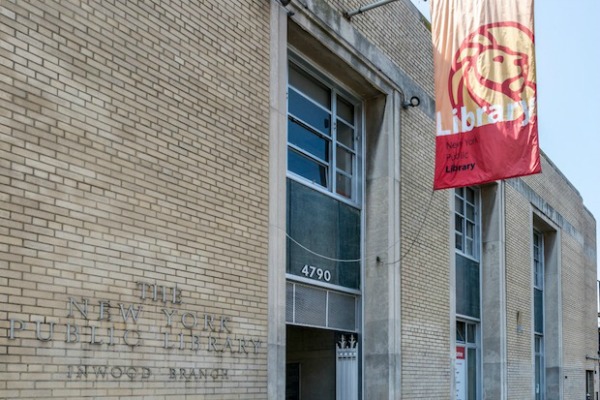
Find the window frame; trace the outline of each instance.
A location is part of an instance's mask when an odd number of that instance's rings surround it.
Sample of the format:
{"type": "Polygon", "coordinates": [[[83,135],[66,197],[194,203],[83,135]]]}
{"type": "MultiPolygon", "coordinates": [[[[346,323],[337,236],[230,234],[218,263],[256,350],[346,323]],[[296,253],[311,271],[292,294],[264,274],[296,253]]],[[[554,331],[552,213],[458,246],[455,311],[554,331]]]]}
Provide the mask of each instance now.
{"type": "Polygon", "coordinates": [[[545,326],[545,257],[544,233],[534,228],[532,234],[532,283],[533,305],[533,319],[532,323],[533,327],[533,346],[534,368],[534,398],[537,400],[546,400],[546,380],[545,361],[546,357],[545,350],[545,340],[544,336],[545,326]],[[541,305],[542,331],[536,331],[536,322],[537,316],[535,303],[536,291],[541,292],[541,305]],[[539,367],[540,371],[539,382],[536,372],[539,367]],[[539,393],[536,389],[539,384],[539,393]]]}
{"type": "Polygon", "coordinates": [[[469,356],[468,350],[470,349],[475,350],[476,361],[475,359],[476,366],[475,367],[477,378],[475,389],[475,399],[480,399],[482,391],[482,359],[483,355],[481,347],[481,326],[480,321],[473,319],[461,317],[457,317],[456,322],[456,330],[457,332],[455,340],[455,346],[463,346],[465,350],[466,371],[465,376],[465,393],[468,397],[469,378],[468,373],[469,365],[472,361],[469,356]],[[465,336],[464,340],[459,340],[458,335],[458,324],[465,324],[465,336]],[[469,341],[468,330],[469,325],[474,328],[475,340],[473,341],[469,341]]]}
{"type": "Polygon", "coordinates": [[[482,395],[483,375],[483,358],[481,334],[482,309],[482,268],[481,256],[482,252],[481,211],[482,200],[480,187],[469,186],[469,187],[454,188],[452,216],[454,225],[454,250],[455,254],[454,273],[456,274],[457,266],[456,262],[457,255],[477,263],[479,278],[478,282],[479,284],[479,317],[460,314],[455,312],[455,324],[464,323],[466,328],[467,325],[473,325],[476,333],[476,339],[474,343],[466,341],[460,341],[458,337],[455,337],[455,346],[465,346],[465,350],[471,349],[475,349],[476,358],[476,388],[475,399],[480,399],[482,395]],[[472,255],[465,251],[466,223],[468,219],[467,210],[467,203],[473,206],[473,249],[472,255]],[[468,202],[466,190],[473,190],[473,202],[468,202]],[[457,217],[460,218],[462,231],[459,232],[456,225],[457,217]],[[461,234],[461,249],[457,245],[457,236],[461,234]],[[462,208],[459,210],[457,206],[459,198],[462,202],[462,208]]]}
{"type": "MultiPolygon", "coordinates": [[[[288,62],[287,67],[289,72],[291,64],[317,83],[326,87],[331,91],[330,103],[331,107],[330,129],[331,133],[329,138],[320,132],[317,133],[329,142],[329,161],[319,159],[300,147],[289,142],[289,138],[286,139],[288,155],[290,150],[303,156],[308,157],[326,166],[326,175],[327,185],[323,186],[289,169],[289,163],[286,167],[286,176],[353,206],[362,211],[364,165],[363,164],[364,154],[364,102],[355,94],[351,92],[329,75],[290,49],[288,53],[288,62]],[[338,139],[338,119],[345,125],[350,126],[354,129],[353,138],[355,145],[353,150],[338,139]],[[338,114],[337,105],[338,96],[346,103],[351,104],[354,108],[354,123],[352,127],[347,120],[338,114]],[[352,176],[343,170],[339,165],[337,152],[338,148],[349,152],[353,155],[352,162],[352,176]],[[338,174],[350,178],[350,197],[337,193],[337,180],[338,174]]],[[[327,110],[322,105],[306,96],[302,91],[290,84],[289,75],[286,89],[288,100],[286,118],[288,122],[294,119],[302,125],[306,125],[303,121],[289,112],[289,104],[290,88],[322,109],[327,110]]]]}
{"type": "Polygon", "coordinates": [[[454,223],[455,251],[463,256],[480,263],[481,247],[481,190],[477,187],[463,187],[454,189],[454,207],[453,211],[454,223]],[[472,205],[474,209],[473,229],[474,233],[472,240],[473,240],[473,255],[465,251],[466,243],[466,239],[467,221],[469,221],[466,210],[468,204],[472,205]],[[474,202],[472,203],[467,201],[466,190],[472,190],[474,195],[474,202]],[[462,230],[460,233],[457,229],[456,222],[457,217],[461,217],[461,226],[462,230]],[[457,207],[457,199],[459,199],[463,202],[463,206],[459,214],[457,207]],[[456,239],[459,234],[462,236],[461,244],[461,248],[458,248],[456,239]],[[458,195],[459,190],[466,194],[458,195]]]}

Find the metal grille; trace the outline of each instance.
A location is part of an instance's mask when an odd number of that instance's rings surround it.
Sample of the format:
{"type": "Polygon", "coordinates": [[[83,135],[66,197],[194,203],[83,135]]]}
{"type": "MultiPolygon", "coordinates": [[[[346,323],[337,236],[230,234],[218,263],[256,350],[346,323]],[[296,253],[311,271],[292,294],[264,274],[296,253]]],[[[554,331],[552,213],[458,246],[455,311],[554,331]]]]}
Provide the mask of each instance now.
{"type": "Polygon", "coordinates": [[[329,327],[348,331],[352,331],[356,329],[356,296],[333,292],[329,292],[329,305],[328,309],[329,313],[329,327]]]}
{"type": "Polygon", "coordinates": [[[286,289],[287,296],[286,307],[286,321],[292,324],[318,327],[348,331],[357,331],[357,305],[358,297],[354,295],[342,293],[330,290],[307,285],[304,285],[288,281],[286,289]]]}

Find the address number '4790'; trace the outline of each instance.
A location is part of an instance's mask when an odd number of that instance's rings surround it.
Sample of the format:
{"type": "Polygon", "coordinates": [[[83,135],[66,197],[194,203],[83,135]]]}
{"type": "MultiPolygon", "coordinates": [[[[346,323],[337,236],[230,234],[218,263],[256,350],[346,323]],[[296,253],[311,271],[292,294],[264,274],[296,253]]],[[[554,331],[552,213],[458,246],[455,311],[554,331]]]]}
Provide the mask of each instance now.
{"type": "Polygon", "coordinates": [[[331,280],[331,272],[327,270],[309,265],[304,265],[301,271],[303,275],[309,278],[316,279],[328,282],[332,281],[331,280]]]}

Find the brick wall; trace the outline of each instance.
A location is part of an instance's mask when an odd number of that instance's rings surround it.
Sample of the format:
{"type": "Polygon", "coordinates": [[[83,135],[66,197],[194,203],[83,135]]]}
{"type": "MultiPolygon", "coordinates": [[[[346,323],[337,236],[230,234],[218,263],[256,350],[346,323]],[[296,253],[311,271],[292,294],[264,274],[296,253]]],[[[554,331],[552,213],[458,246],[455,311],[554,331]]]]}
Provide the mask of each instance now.
{"type": "MultiPolygon", "coordinates": [[[[0,359],[0,398],[267,398],[267,306],[269,77],[269,1],[226,2],[136,1],[31,1],[3,1],[0,6],[0,359]]],[[[407,399],[452,398],[452,318],[449,191],[433,192],[434,121],[423,107],[402,111],[394,122],[400,151],[397,170],[400,211],[400,258],[385,265],[400,270],[400,393],[407,399]]],[[[543,174],[521,180],[541,199],[568,223],[561,230],[564,376],[565,398],[583,398],[584,371],[595,366],[584,358],[597,344],[595,316],[595,294],[595,223],[571,185],[545,160],[543,174]]],[[[508,399],[532,397],[532,332],[517,330],[516,312],[522,321],[531,321],[531,224],[531,201],[516,186],[506,185],[506,259],[508,399]]],[[[407,1],[400,1],[353,18],[351,25],[429,95],[434,94],[430,34],[407,1]]],[[[307,2],[337,13],[363,5],[363,1],[315,0],[307,2]]],[[[381,70],[378,79],[395,86],[381,70]]],[[[379,60],[361,60],[371,68],[379,60]]],[[[333,34],[334,47],[344,43],[333,34]]]]}
{"type": "Polygon", "coordinates": [[[562,372],[559,378],[562,382],[564,398],[585,398],[585,370],[597,370],[597,362],[586,358],[586,356],[596,357],[597,347],[596,304],[596,250],[594,240],[596,233],[595,220],[589,211],[584,207],[583,200],[576,190],[551,162],[543,157],[542,174],[522,178],[523,185],[513,180],[507,186],[506,215],[507,301],[508,361],[509,373],[508,377],[509,399],[529,399],[533,377],[532,361],[533,347],[531,322],[533,317],[532,292],[532,250],[531,223],[523,223],[532,219],[532,212],[545,218],[559,235],[560,241],[555,245],[559,254],[560,298],[561,304],[560,321],[556,321],[553,315],[551,323],[558,323],[562,337],[559,345],[545,348],[547,353],[556,351],[562,359],[562,372]],[[520,312],[522,330],[517,330],[516,312],[520,312]]]}
{"type": "Polygon", "coordinates": [[[224,3],[219,1],[186,2],[176,1],[3,1],[0,6],[0,275],[0,398],[143,398],[266,398],[267,258],[269,2],[224,3]]]}

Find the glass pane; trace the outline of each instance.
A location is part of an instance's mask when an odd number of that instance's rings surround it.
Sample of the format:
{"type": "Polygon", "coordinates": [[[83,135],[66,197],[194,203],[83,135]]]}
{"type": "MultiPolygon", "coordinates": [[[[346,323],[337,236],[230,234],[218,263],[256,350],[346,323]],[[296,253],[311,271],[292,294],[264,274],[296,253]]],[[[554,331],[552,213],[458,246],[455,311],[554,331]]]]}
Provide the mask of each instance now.
{"type": "Polygon", "coordinates": [[[456,325],[456,341],[462,343],[466,343],[466,340],[465,323],[457,320],[456,325]]]}
{"type": "Polygon", "coordinates": [[[294,323],[293,315],[294,295],[294,285],[289,283],[286,283],[286,322],[294,323]]]}
{"type": "Polygon", "coordinates": [[[471,188],[465,188],[466,195],[466,199],[468,203],[474,204],[475,202],[475,191],[471,188]]]}
{"type": "Polygon", "coordinates": [[[344,145],[349,148],[354,150],[354,129],[340,120],[338,118],[337,125],[337,140],[344,145]]]}
{"type": "Polygon", "coordinates": [[[535,394],[535,398],[540,400],[544,398],[544,368],[543,345],[543,337],[539,336],[535,336],[535,394]]]}
{"type": "Polygon", "coordinates": [[[467,204],[466,211],[466,215],[467,219],[472,220],[470,221],[475,221],[475,209],[473,205],[469,204],[467,204]]]}
{"type": "Polygon", "coordinates": [[[338,173],[337,176],[336,185],[336,189],[337,193],[345,197],[350,198],[352,197],[352,183],[351,178],[342,174],[338,173]]]}
{"type": "Polygon", "coordinates": [[[463,214],[464,205],[464,201],[461,198],[457,196],[455,196],[455,211],[458,213],[463,214]]]}
{"type": "MultiPolygon", "coordinates": [[[[338,200],[334,200],[338,214],[337,231],[338,240],[336,244],[337,250],[337,258],[346,260],[357,259],[361,258],[360,240],[361,236],[360,231],[360,211],[357,209],[338,200]]],[[[343,263],[339,262],[336,267],[338,271],[339,279],[339,284],[342,286],[356,289],[360,289],[360,262],[343,263]]]]}
{"type": "Polygon", "coordinates": [[[288,142],[297,146],[307,152],[308,152],[326,162],[329,162],[329,141],[323,137],[288,119],[288,142]]]}
{"type": "Polygon", "coordinates": [[[473,240],[468,238],[465,241],[465,249],[463,250],[465,254],[472,256],[474,255],[474,251],[473,240]]]}
{"type": "Polygon", "coordinates": [[[455,191],[457,196],[459,196],[463,198],[464,198],[464,188],[456,188],[455,191]]]}
{"type": "Polygon", "coordinates": [[[534,287],[541,289],[543,288],[543,283],[540,265],[538,261],[534,261],[534,287]]]}
{"type": "Polygon", "coordinates": [[[295,275],[329,284],[338,285],[354,289],[360,289],[360,262],[339,262],[334,260],[357,260],[361,258],[360,245],[360,210],[327,195],[288,178],[287,233],[293,240],[288,239],[287,255],[288,259],[287,272],[295,275]]]}
{"type": "Polygon", "coordinates": [[[463,217],[462,217],[459,215],[455,214],[455,231],[458,232],[463,233],[463,217]]]}
{"type": "Polygon", "coordinates": [[[336,156],[337,168],[345,172],[350,175],[352,175],[353,154],[338,146],[337,147],[336,156]]]}
{"type": "Polygon", "coordinates": [[[477,353],[476,349],[472,348],[467,348],[467,358],[468,377],[467,379],[468,387],[467,400],[476,400],[477,398],[477,353]]]}
{"type": "Polygon", "coordinates": [[[292,64],[290,64],[289,75],[289,84],[303,93],[327,109],[331,109],[330,103],[331,95],[330,89],[320,83],[292,64]]]}
{"type": "Polygon", "coordinates": [[[460,233],[456,233],[455,236],[455,248],[461,251],[463,250],[463,237],[460,233]]]}
{"type": "Polygon", "coordinates": [[[468,221],[466,221],[466,237],[473,239],[474,237],[474,233],[475,227],[473,223],[468,221]]]}
{"type": "Polygon", "coordinates": [[[537,333],[544,333],[543,307],[543,291],[538,289],[534,289],[534,331],[537,333]]]}
{"type": "Polygon", "coordinates": [[[320,164],[288,148],[288,170],[324,187],[327,187],[327,180],[326,176],[327,172],[326,166],[320,164]]]}
{"type": "Polygon", "coordinates": [[[458,254],[456,256],[456,310],[457,314],[478,318],[480,317],[480,288],[479,263],[458,254]]]}
{"type": "Polygon", "coordinates": [[[342,118],[348,122],[352,124],[354,123],[354,106],[350,103],[338,96],[337,97],[337,114],[342,118]]]}
{"type": "Polygon", "coordinates": [[[472,324],[467,324],[467,342],[470,343],[475,343],[476,335],[476,325],[472,324]]]}
{"type": "Polygon", "coordinates": [[[293,89],[290,88],[289,93],[289,101],[288,108],[289,108],[288,112],[298,119],[304,122],[325,135],[330,136],[331,118],[330,113],[324,110],[301,95],[293,89]]]}

